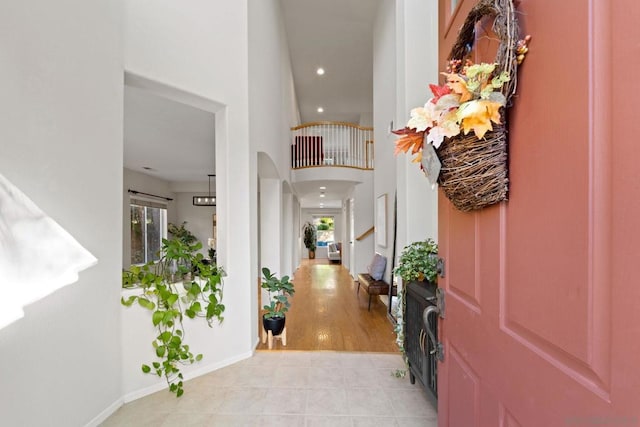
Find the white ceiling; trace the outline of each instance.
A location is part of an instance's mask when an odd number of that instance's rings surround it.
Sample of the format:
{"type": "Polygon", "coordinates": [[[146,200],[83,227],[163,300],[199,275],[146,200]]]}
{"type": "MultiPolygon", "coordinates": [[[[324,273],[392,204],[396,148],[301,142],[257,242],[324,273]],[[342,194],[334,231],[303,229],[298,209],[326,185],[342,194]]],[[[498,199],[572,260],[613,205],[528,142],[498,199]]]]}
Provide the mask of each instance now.
{"type": "Polygon", "coordinates": [[[341,121],[359,123],[362,113],[370,115],[373,110],[373,25],[379,0],[281,0],[291,59],[297,97],[302,123],[324,120],[341,121]],[[325,68],[324,76],[318,76],[315,71],[319,67],[325,68]],[[319,113],[315,110],[321,105],[324,109],[324,113],[319,113]]]}
{"type": "Polygon", "coordinates": [[[124,98],[124,166],[129,169],[158,177],[171,182],[183,182],[208,181],[208,174],[213,174],[215,169],[215,118],[213,114],[154,94],[148,91],[125,85],[124,98]],[[144,170],[148,166],[153,170],[144,170]]]}
{"type": "Polygon", "coordinates": [[[334,208],[338,209],[342,208],[342,200],[353,187],[353,182],[349,181],[306,181],[299,183],[295,183],[294,186],[298,194],[301,207],[306,208],[334,208]],[[326,187],[326,190],[321,190],[320,187],[326,187]],[[320,197],[323,192],[326,197],[320,197]]]}
{"type": "MultiPolygon", "coordinates": [[[[297,99],[302,122],[329,120],[360,123],[362,117],[370,121],[373,107],[373,23],[379,0],[280,0],[287,34],[297,99]],[[315,70],[322,66],[326,72],[324,76],[318,76],[315,70]],[[321,114],[315,110],[321,105],[325,112],[321,114]]],[[[179,103],[130,86],[125,86],[124,105],[124,164],[126,168],[151,175],[175,183],[208,182],[208,174],[215,174],[215,121],[212,113],[179,103]]],[[[339,207],[351,185],[342,181],[317,182],[293,185],[303,207],[319,207],[321,202],[327,207],[339,207]],[[321,185],[327,186],[325,198],[319,198],[321,185]]]]}

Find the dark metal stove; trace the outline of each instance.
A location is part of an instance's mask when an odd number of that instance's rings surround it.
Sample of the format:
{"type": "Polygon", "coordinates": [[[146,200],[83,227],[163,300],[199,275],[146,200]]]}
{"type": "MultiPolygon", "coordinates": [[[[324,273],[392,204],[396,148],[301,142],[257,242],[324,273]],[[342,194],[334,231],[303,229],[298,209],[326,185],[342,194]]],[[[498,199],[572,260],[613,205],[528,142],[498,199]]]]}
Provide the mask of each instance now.
{"type": "MultiPolygon", "coordinates": [[[[437,360],[435,346],[429,338],[423,318],[424,311],[430,306],[436,306],[436,285],[425,282],[409,282],[407,286],[406,299],[405,328],[405,350],[408,358],[410,371],[410,381],[414,385],[416,377],[433,400],[437,401],[437,360]]],[[[433,311],[429,316],[430,329],[437,341],[437,324],[438,315],[433,311]]]]}

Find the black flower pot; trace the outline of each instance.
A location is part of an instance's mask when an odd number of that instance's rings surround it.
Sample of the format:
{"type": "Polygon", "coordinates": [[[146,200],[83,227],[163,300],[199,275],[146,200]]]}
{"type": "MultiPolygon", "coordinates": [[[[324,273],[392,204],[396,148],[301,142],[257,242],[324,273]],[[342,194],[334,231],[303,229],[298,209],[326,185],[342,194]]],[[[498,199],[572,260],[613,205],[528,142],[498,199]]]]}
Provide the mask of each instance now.
{"type": "Polygon", "coordinates": [[[263,326],[266,331],[271,331],[273,336],[276,336],[281,334],[285,326],[285,322],[286,318],[284,316],[278,317],[266,318],[263,314],[263,326]]]}

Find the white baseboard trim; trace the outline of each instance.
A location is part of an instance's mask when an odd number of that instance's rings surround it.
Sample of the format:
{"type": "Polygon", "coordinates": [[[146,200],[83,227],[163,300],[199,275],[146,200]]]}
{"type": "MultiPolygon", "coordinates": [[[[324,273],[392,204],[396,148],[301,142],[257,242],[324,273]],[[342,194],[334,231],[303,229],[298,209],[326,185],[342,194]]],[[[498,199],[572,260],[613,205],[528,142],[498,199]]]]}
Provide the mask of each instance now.
{"type": "Polygon", "coordinates": [[[108,418],[116,412],[124,403],[123,398],[119,398],[94,418],[88,423],[87,423],[85,427],[97,427],[101,424],[108,418]]]}
{"type": "MultiPolygon", "coordinates": [[[[186,381],[206,374],[252,357],[254,353],[253,351],[247,352],[219,362],[204,366],[192,371],[184,373],[184,380],[186,381]]],[[[147,387],[129,393],[124,396],[123,397],[124,402],[127,403],[149,395],[167,388],[166,382],[162,381],[147,387]]]]}

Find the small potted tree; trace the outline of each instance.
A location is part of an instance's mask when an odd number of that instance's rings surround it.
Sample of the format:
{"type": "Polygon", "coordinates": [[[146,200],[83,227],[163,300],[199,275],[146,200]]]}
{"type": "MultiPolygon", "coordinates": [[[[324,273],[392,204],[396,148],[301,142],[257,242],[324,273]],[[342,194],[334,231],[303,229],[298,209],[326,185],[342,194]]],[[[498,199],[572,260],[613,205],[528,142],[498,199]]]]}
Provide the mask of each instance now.
{"type": "Polygon", "coordinates": [[[293,295],[295,292],[293,283],[290,280],[289,276],[282,276],[280,279],[265,266],[262,270],[263,277],[261,287],[269,292],[269,305],[264,305],[263,324],[265,331],[271,331],[272,336],[276,336],[281,334],[285,326],[285,313],[289,310],[290,304],[288,297],[293,295]]]}
{"type": "Polygon", "coordinates": [[[315,225],[308,221],[303,225],[303,242],[309,253],[309,259],[314,259],[315,255],[317,236],[317,231],[315,225]]]}

